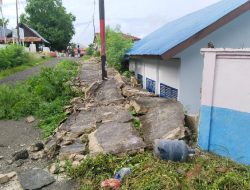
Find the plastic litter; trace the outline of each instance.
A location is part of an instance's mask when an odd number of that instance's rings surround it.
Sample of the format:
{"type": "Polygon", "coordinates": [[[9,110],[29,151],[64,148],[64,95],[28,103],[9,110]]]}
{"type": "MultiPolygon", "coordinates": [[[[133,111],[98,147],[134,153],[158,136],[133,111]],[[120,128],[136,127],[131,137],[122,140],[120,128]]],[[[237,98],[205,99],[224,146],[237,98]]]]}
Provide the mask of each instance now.
{"type": "Polygon", "coordinates": [[[117,179],[108,179],[104,181],[101,183],[101,188],[110,188],[114,190],[119,189],[121,186],[121,181],[117,179]]]}
{"type": "Polygon", "coordinates": [[[123,168],[116,173],[114,178],[120,180],[121,181],[125,178],[123,177],[127,177],[130,173],[131,175],[131,169],[129,168],[123,168]]]}
{"type": "Polygon", "coordinates": [[[184,141],[180,140],[166,140],[156,139],[154,143],[154,151],[155,155],[161,159],[166,160],[170,160],[176,162],[184,162],[187,160],[188,156],[195,154],[195,151],[187,146],[187,145],[184,141]]]}

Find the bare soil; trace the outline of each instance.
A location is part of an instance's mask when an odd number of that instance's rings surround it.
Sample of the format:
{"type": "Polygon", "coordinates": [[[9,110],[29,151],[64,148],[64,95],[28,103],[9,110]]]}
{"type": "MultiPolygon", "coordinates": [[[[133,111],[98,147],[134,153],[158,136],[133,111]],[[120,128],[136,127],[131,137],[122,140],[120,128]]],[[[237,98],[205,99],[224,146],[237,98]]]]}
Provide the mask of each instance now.
{"type": "Polygon", "coordinates": [[[33,161],[30,159],[24,160],[24,163],[21,167],[17,167],[15,161],[12,165],[8,164],[8,161],[12,159],[12,155],[15,151],[19,151],[25,149],[27,149],[33,143],[41,140],[41,130],[35,127],[36,123],[30,124],[26,123],[23,119],[22,121],[0,121],[0,156],[3,156],[4,158],[0,160],[0,173],[7,173],[13,171],[18,171],[16,172],[24,171],[24,170],[36,167],[42,168],[46,166],[47,162],[47,161],[43,160],[33,161]]]}

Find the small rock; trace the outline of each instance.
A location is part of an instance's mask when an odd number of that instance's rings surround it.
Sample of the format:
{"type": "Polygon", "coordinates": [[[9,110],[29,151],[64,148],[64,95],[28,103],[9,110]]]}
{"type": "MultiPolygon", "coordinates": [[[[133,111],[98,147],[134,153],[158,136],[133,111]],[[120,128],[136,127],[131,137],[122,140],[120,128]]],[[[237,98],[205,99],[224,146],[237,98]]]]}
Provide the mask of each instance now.
{"type": "Polygon", "coordinates": [[[0,160],[4,159],[4,156],[0,156],[0,160]]]}
{"type": "Polygon", "coordinates": [[[78,161],[73,161],[72,164],[74,166],[79,166],[80,164],[80,162],[78,161]]]}
{"type": "Polygon", "coordinates": [[[75,155],[74,159],[75,161],[79,161],[80,162],[86,158],[86,156],[84,155],[75,155]]]}
{"type": "Polygon", "coordinates": [[[33,160],[37,160],[41,159],[45,157],[45,155],[44,151],[39,151],[41,152],[33,153],[31,156],[32,161],[33,160]]]}
{"type": "Polygon", "coordinates": [[[82,101],[81,97],[77,97],[73,98],[70,102],[72,104],[78,104],[82,103],[82,101]]]}
{"type": "Polygon", "coordinates": [[[58,155],[59,152],[61,139],[56,139],[55,138],[51,139],[46,145],[45,148],[45,152],[48,158],[51,159],[58,155]]]}
{"type": "Polygon", "coordinates": [[[11,172],[7,174],[6,174],[9,178],[10,179],[11,179],[17,175],[17,173],[15,172],[11,172]]]}
{"type": "Polygon", "coordinates": [[[32,152],[37,152],[44,149],[44,144],[42,142],[38,142],[34,144],[32,144],[29,148],[29,150],[32,152]]]}
{"type": "Polygon", "coordinates": [[[181,175],[185,175],[186,173],[183,169],[179,168],[176,170],[177,173],[181,175]]]}
{"type": "Polygon", "coordinates": [[[76,142],[74,144],[64,147],[61,148],[60,153],[60,160],[67,159],[68,159],[72,156],[74,155],[75,156],[77,154],[84,154],[86,151],[86,146],[85,144],[81,144],[76,142]]]}
{"type": "Polygon", "coordinates": [[[61,145],[64,146],[70,145],[74,143],[75,141],[75,139],[64,139],[61,145]]]}
{"type": "Polygon", "coordinates": [[[60,170],[60,169],[55,163],[53,164],[49,167],[49,172],[52,174],[58,174],[60,170]]]}
{"type": "Polygon", "coordinates": [[[15,166],[17,167],[21,167],[24,163],[24,161],[22,160],[17,160],[19,161],[15,162],[15,166]]]}
{"type": "Polygon", "coordinates": [[[8,175],[4,174],[0,174],[0,184],[3,184],[9,182],[10,178],[9,179],[8,175]]]}
{"type": "Polygon", "coordinates": [[[15,161],[22,159],[27,159],[29,156],[29,154],[27,150],[20,150],[22,151],[15,152],[13,155],[15,161]]]}
{"type": "Polygon", "coordinates": [[[13,160],[8,160],[6,161],[8,165],[12,165],[13,164],[13,160]]]}
{"type": "Polygon", "coordinates": [[[33,123],[35,120],[34,116],[30,116],[26,118],[26,122],[29,123],[33,123]]]}
{"type": "Polygon", "coordinates": [[[87,143],[88,141],[88,136],[89,135],[85,134],[80,137],[80,141],[83,143],[87,143]]]}
{"type": "Polygon", "coordinates": [[[40,189],[43,187],[47,186],[55,182],[54,176],[53,178],[48,172],[47,172],[41,169],[30,169],[32,170],[28,170],[19,174],[18,177],[20,181],[21,186],[25,189],[33,190],[40,189]]]}
{"type": "Polygon", "coordinates": [[[72,160],[72,162],[75,158],[76,154],[72,154],[70,155],[69,156],[69,160],[72,160]]]}
{"type": "Polygon", "coordinates": [[[60,161],[59,166],[62,167],[66,166],[66,161],[64,160],[65,161],[60,161]]]}

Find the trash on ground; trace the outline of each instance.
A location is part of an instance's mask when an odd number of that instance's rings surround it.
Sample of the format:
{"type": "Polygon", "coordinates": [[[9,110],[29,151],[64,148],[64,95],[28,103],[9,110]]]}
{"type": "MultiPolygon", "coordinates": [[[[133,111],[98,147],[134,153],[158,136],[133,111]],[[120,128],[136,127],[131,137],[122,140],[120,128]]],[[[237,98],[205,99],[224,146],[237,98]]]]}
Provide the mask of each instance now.
{"type": "Polygon", "coordinates": [[[188,147],[184,141],[180,140],[166,140],[156,139],[154,142],[154,154],[161,159],[166,160],[170,160],[176,162],[184,162],[187,160],[188,156],[195,154],[195,151],[188,147]]]}
{"type": "Polygon", "coordinates": [[[101,188],[110,188],[114,190],[119,189],[121,186],[121,181],[117,179],[108,179],[102,182],[101,183],[101,188]]]}
{"type": "Polygon", "coordinates": [[[121,181],[125,178],[123,177],[127,177],[131,172],[131,169],[129,168],[123,168],[116,173],[114,178],[119,180],[121,181]]]}

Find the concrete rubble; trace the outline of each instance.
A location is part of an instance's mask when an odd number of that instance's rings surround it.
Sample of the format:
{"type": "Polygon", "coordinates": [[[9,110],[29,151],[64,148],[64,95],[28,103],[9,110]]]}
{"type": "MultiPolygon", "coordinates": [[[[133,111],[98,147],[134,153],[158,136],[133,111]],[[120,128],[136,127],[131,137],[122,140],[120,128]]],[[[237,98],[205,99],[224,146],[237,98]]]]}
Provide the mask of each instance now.
{"type": "Polygon", "coordinates": [[[96,64],[97,60],[93,60],[84,64],[79,77],[79,87],[86,97],[74,98],[69,106],[65,110],[70,110],[71,114],[68,118],[56,131],[55,135],[49,140],[45,146],[45,152],[49,158],[57,157],[61,160],[70,158],[73,162],[77,163],[74,159],[75,155],[84,159],[84,156],[89,154],[94,155],[100,153],[109,153],[113,154],[141,152],[146,148],[152,148],[152,144],[155,139],[181,139],[185,136],[184,119],[184,112],[183,107],[179,102],[160,98],[156,95],[148,92],[142,89],[132,81],[126,79],[114,70],[109,70],[109,79],[101,83],[100,66],[96,64]],[[129,111],[134,109],[141,124],[141,130],[139,131],[135,128],[133,122],[134,118],[129,111]]]}
{"type": "MultiPolygon", "coordinates": [[[[126,79],[114,70],[109,70],[109,79],[100,83],[101,76],[99,64],[95,64],[99,61],[93,58],[90,62],[84,64],[78,78],[72,82],[71,86],[84,93],[85,97],[77,97],[71,100],[71,105],[65,106],[64,111],[68,116],[55,131],[54,135],[45,142],[38,142],[30,146],[28,150],[23,150],[14,155],[12,163],[18,164],[17,161],[21,163],[25,159],[39,160],[44,158],[51,159],[57,158],[58,162],[52,164],[45,170],[33,168],[17,175],[13,173],[13,177],[7,174],[0,174],[0,183],[8,184],[6,189],[10,190],[33,189],[46,189],[50,190],[57,189],[77,189],[73,181],[64,179],[61,183],[52,176],[55,175],[61,175],[65,170],[66,160],[71,160],[74,167],[78,166],[88,155],[92,156],[101,153],[107,153],[114,154],[143,152],[145,148],[152,148],[152,144],[155,139],[162,139],[166,140],[181,139],[185,138],[186,130],[184,127],[184,114],[183,107],[179,102],[160,98],[156,95],[148,92],[140,88],[138,84],[134,81],[126,79]],[[142,124],[140,129],[135,128],[134,123],[135,117],[142,124]]],[[[191,124],[196,122],[189,118],[186,118],[191,124]]]]}

